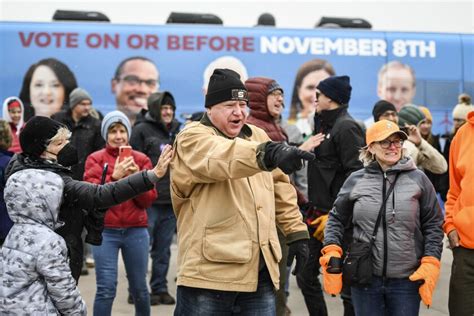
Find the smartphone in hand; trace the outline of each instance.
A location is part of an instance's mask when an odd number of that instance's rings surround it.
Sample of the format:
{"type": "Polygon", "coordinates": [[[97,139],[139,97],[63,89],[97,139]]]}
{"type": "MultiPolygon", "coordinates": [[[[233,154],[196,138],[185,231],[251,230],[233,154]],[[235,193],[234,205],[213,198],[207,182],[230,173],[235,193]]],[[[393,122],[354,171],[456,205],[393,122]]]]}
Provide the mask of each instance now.
{"type": "Polygon", "coordinates": [[[130,146],[120,146],[119,149],[119,162],[123,161],[126,158],[130,157],[132,154],[132,147],[130,146]]]}

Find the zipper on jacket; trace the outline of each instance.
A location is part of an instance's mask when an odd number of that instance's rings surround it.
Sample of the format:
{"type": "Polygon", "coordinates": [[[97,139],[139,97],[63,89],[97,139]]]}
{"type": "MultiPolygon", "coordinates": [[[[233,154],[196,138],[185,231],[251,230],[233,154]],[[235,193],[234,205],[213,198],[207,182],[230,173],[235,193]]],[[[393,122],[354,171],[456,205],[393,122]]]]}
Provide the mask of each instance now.
{"type": "MultiPolygon", "coordinates": [[[[382,277],[384,278],[386,277],[387,263],[388,257],[387,250],[388,252],[387,232],[386,213],[386,209],[387,208],[383,207],[382,221],[383,229],[383,240],[384,244],[383,245],[384,249],[383,256],[383,264],[382,277]]],[[[385,171],[383,174],[383,191],[382,202],[385,201],[386,193],[386,189],[387,175],[385,171]]]]}

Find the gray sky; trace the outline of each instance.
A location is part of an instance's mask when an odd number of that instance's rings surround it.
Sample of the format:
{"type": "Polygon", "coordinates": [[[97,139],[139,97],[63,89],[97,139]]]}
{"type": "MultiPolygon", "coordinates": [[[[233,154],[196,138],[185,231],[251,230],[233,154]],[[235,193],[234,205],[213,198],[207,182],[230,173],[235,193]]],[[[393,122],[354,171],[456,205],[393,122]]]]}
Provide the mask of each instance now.
{"type": "Polygon", "coordinates": [[[322,16],[343,17],[352,18],[356,17],[368,20],[373,26],[373,30],[388,31],[452,32],[459,33],[474,33],[474,1],[417,1],[401,0],[395,1],[389,0],[367,1],[325,1],[319,0],[303,1],[299,0],[289,1],[244,0],[194,1],[175,0],[171,1],[157,0],[138,0],[134,1],[106,0],[0,0],[0,19],[6,21],[37,21],[46,22],[50,21],[56,9],[100,11],[108,16],[113,23],[138,24],[164,24],[170,12],[203,13],[212,13],[218,15],[224,22],[224,26],[233,26],[250,27],[255,25],[260,14],[268,11],[275,16],[278,27],[287,28],[313,28],[322,16]]]}

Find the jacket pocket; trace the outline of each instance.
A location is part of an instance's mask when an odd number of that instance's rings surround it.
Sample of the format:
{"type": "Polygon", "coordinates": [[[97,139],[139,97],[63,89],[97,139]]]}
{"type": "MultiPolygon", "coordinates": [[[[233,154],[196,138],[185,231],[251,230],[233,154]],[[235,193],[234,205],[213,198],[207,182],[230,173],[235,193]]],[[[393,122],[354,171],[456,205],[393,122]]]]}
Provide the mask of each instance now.
{"type": "Polygon", "coordinates": [[[212,262],[231,263],[247,263],[251,260],[252,254],[252,242],[248,227],[241,217],[237,214],[218,223],[205,227],[203,245],[203,256],[208,260],[212,262]]]}
{"type": "Polygon", "coordinates": [[[194,212],[194,209],[192,204],[192,200],[189,198],[180,197],[182,196],[176,192],[178,192],[174,187],[174,185],[172,182],[170,185],[171,190],[172,204],[172,205],[176,215],[180,212],[189,210],[193,212],[194,212]]]}
{"type": "Polygon", "coordinates": [[[465,207],[456,214],[454,218],[454,224],[459,235],[460,241],[462,245],[468,248],[474,248],[474,239],[472,236],[472,229],[474,226],[474,205],[469,207],[465,207]]]}

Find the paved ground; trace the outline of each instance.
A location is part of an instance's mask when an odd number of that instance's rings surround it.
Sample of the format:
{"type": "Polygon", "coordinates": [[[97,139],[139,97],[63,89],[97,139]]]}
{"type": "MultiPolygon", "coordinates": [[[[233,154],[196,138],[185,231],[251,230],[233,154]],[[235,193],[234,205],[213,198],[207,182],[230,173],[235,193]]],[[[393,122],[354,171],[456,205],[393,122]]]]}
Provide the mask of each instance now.
{"type": "MultiPolygon", "coordinates": [[[[423,305],[420,309],[420,315],[424,316],[431,315],[435,316],[448,315],[448,310],[447,305],[448,299],[450,268],[451,270],[452,255],[450,249],[444,249],[443,253],[441,274],[439,282],[433,298],[433,305],[429,310],[423,305]]],[[[120,260],[119,267],[119,275],[117,296],[114,302],[113,311],[112,315],[134,315],[134,310],[133,305],[127,304],[127,281],[123,264],[120,260]]],[[[296,279],[292,276],[290,283],[290,295],[288,305],[292,311],[292,315],[308,315],[302,295],[296,284],[296,279]]],[[[94,269],[89,269],[90,275],[81,277],[79,287],[88,307],[89,314],[92,315],[92,310],[95,291],[95,276],[94,269]]],[[[172,254],[170,270],[168,276],[170,293],[175,297],[176,286],[174,281],[176,268],[175,264],[176,260],[177,248],[176,244],[172,244],[172,254]]],[[[328,306],[329,315],[343,315],[343,310],[340,298],[335,298],[326,296],[326,302],[328,306]]],[[[173,314],[174,306],[159,305],[152,307],[152,315],[168,316],[173,314]]]]}

